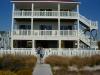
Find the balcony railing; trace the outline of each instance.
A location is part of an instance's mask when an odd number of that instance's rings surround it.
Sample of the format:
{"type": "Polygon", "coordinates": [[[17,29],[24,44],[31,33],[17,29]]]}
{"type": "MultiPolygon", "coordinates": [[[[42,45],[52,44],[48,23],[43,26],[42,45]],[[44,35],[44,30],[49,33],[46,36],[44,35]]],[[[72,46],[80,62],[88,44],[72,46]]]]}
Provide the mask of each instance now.
{"type": "Polygon", "coordinates": [[[13,35],[26,35],[30,36],[28,35],[39,36],[77,36],[77,30],[59,30],[61,31],[57,30],[31,30],[33,31],[29,30],[14,30],[13,33],[13,35]]]}
{"type": "Polygon", "coordinates": [[[31,35],[31,30],[14,30],[13,33],[13,35],[31,35]]]}
{"type": "Polygon", "coordinates": [[[79,36],[80,34],[80,40],[81,40],[88,45],[90,45],[90,38],[89,40],[90,36],[86,35],[85,35],[81,30],[79,36]]]}
{"type": "Polygon", "coordinates": [[[92,29],[98,29],[98,25],[96,21],[92,21],[81,15],[79,15],[80,20],[84,23],[89,27],[92,29]]]}
{"type": "Polygon", "coordinates": [[[76,17],[77,18],[78,17],[78,13],[77,12],[67,11],[60,11],[60,14],[59,11],[14,11],[14,15],[13,13],[14,17],[37,17],[35,18],[40,17],[44,17],[42,16],[46,17],[50,16],[48,17],[56,17],[57,19],[58,16],[65,17],[74,17],[72,18],[76,17]]]}

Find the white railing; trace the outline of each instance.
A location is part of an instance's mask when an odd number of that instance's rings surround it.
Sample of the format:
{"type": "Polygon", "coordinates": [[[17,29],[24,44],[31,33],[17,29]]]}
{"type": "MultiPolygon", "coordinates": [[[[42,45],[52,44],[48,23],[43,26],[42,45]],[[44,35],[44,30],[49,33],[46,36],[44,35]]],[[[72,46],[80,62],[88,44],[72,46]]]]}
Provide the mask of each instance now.
{"type": "Polygon", "coordinates": [[[45,53],[45,57],[50,56],[48,55],[53,55],[66,56],[81,56],[82,57],[96,55],[100,55],[100,50],[58,50],[60,51],[54,50],[46,50],[45,53]]]}
{"type": "Polygon", "coordinates": [[[77,12],[67,11],[60,11],[60,16],[64,16],[67,17],[65,16],[73,17],[77,18],[78,17],[78,13],[77,12]]]}
{"type": "Polygon", "coordinates": [[[60,35],[65,36],[77,36],[78,32],[77,30],[61,30],[60,33],[60,35]]]}
{"type": "Polygon", "coordinates": [[[91,48],[98,48],[97,43],[97,41],[91,41],[91,48]]]}
{"type": "Polygon", "coordinates": [[[89,27],[92,29],[98,29],[98,25],[96,21],[92,21],[81,15],[79,15],[80,20],[84,23],[89,27]]]}
{"type": "Polygon", "coordinates": [[[90,26],[90,20],[89,20],[83,16],[81,15],[79,15],[80,20],[85,23],[89,28],[90,26]]]}
{"type": "Polygon", "coordinates": [[[58,11],[33,11],[32,14],[33,12],[33,16],[54,16],[52,17],[57,16],[58,16],[58,11]]]}
{"type": "Polygon", "coordinates": [[[13,48],[13,50],[32,50],[32,48],[13,48]]]}
{"type": "Polygon", "coordinates": [[[78,35],[80,35],[80,39],[85,43],[90,46],[90,38],[89,40],[90,36],[86,35],[81,31],[80,30],[80,34],[78,35]]]}
{"type": "Polygon", "coordinates": [[[14,16],[32,16],[32,12],[30,11],[14,11],[14,16]]]}
{"type": "MultiPolygon", "coordinates": [[[[64,50],[55,50],[57,49],[53,50],[51,49],[48,49],[44,50],[44,58],[50,55],[54,55],[65,56],[79,56],[83,57],[95,55],[100,55],[100,50],[66,50],[68,49],[64,50]]],[[[4,55],[8,54],[19,55],[35,55],[36,57],[36,51],[34,50],[0,50],[0,54],[1,56],[4,55]]]]}
{"type": "Polygon", "coordinates": [[[94,21],[91,21],[91,29],[98,29],[98,23],[94,21]]]}
{"type": "Polygon", "coordinates": [[[36,51],[32,50],[0,50],[0,56],[8,54],[19,55],[35,55],[36,57],[36,51]]]}
{"type": "Polygon", "coordinates": [[[33,30],[33,35],[38,36],[55,36],[59,35],[59,31],[57,30],[33,30]]]}
{"type": "Polygon", "coordinates": [[[73,17],[77,18],[78,17],[78,13],[77,12],[67,11],[14,11],[14,15],[13,13],[14,17],[19,17],[23,16],[21,17],[28,16],[33,17],[37,17],[41,16],[40,17],[42,16],[51,17],[49,16],[54,17],[63,16],[64,17],[69,16],[67,17],[71,17],[75,18],[73,17]]]}
{"type": "Polygon", "coordinates": [[[13,35],[31,35],[31,30],[14,30],[13,33],[13,35]]]}
{"type": "Polygon", "coordinates": [[[14,30],[13,33],[13,35],[31,35],[31,32],[33,36],[60,36],[58,35],[63,36],[77,36],[77,30],[59,30],[61,31],[57,30],[32,30],[34,31],[28,30],[14,30]]]}

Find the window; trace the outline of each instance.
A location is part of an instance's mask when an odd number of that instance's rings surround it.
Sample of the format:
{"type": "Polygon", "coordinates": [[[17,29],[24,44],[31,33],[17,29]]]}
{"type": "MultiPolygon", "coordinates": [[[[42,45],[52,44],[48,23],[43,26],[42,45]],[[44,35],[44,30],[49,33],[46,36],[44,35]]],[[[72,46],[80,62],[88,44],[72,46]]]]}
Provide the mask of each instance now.
{"type": "Polygon", "coordinates": [[[40,9],[40,11],[52,11],[52,9],[40,9]]]}
{"type": "Polygon", "coordinates": [[[31,29],[31,25],[19,25],[19,29],[31,29]]]}
{"type": "Polygon", "coordinates": [[[52,25],[40,25],[40,30],[52,30],[52,25]]]}
{"type": "Polygon", "coordinates": [[[66,26],[62,25],[61,27],[60,25],[60,30],[72,30],[72,26],[66,26]]]}

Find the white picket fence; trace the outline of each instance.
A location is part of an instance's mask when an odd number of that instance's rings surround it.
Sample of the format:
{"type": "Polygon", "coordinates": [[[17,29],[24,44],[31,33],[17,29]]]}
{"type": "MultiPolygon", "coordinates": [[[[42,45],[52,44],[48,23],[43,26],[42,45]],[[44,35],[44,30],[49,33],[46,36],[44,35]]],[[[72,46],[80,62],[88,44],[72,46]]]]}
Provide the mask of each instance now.
{"type": "MultiPolygon", "coordinates": [[[[48,49],[44,50],[44,58],[50,55],[54,55],[65,56],[82,56],[80,57],[89,56],[96,55],[100,55],[100,50],[53,50],[49,49],[47,50],[48,49]]],[[[35,55],[36,56],[37,55],[36,50],[0,50],[0,54],[1,56],[4,55],[8,54],[19,55],[35,55]]]]}
{"type": "Polygon", "coordinates": [[[50,55],[54,55],[65,56],[78,56],[82,57],[96,55],[100,55],[100,50],[63,50],[59,51],[55,50],[52,51],[50,50],[46,51],[45,52],[45,57],[46,57],[50,55]]]}

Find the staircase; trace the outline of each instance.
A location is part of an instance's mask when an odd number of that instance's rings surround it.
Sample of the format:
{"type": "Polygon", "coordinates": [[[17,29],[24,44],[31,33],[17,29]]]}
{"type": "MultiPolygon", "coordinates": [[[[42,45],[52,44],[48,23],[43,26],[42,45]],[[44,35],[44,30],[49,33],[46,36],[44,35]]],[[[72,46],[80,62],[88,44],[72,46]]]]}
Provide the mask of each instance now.
{"type": "Polygon", "coordinates": [[[83,34],[81,30],[79,35],[80,39],[81,40],[86,44],[89,46],[90,46],[90,41],[89,36],[84,35],[84,32],[83,34]]]}

